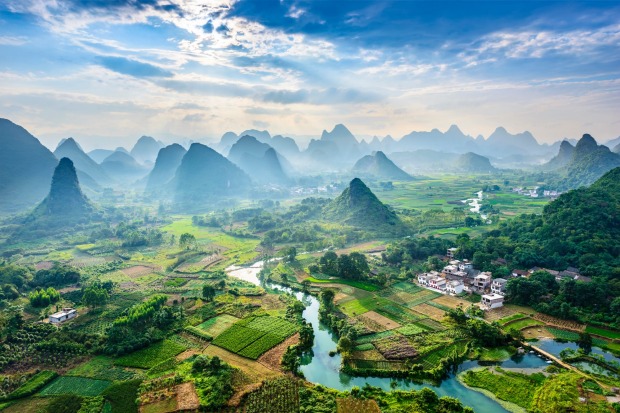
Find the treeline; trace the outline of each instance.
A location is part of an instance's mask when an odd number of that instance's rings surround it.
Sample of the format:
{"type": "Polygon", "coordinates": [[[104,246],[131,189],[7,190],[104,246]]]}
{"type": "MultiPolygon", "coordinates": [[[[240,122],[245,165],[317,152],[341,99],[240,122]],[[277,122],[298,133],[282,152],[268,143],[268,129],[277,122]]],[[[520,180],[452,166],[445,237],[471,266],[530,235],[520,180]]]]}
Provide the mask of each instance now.
{"type": "Polygon", "coordinates": [[[60,294],[57,290],[52,287],[48,287],[47,289],[38,289],[34,291],[29,294],[29,298],[30,304],[34,307],[46,307],[51,304],[58,302],[60,299],[60,294]]]}
{"type": "Polygon", "coordinates": [[[147,346],[151,343],[163,339],[168,332],[180,328],[185,314],[182,306],[177,305],[169,306],[165,305],[168,297],[164,295],[158,294],[141,303],[135,305],[124,311],[122,315],[117,318],[107,332],[108,336],[106,342],[103,347],[103,351],[109,354],[121,355],[147,346]]]}
{"type": "Polygon", "coordinates": [[[80,271],[73,267],[67,265],[56,263],[52,268],[35,271],[28,267],[13,264],[3,263],[0,263],[0,300],[13,300],[19,297],[21,293],[25,293],[34,288],[38,290],[32,293],[34,300],[34,307],[43,307],[57,301],[54,294],[51,295],[46,293],[52,287],[61,287],[66,285],[79,283],[81,276],[80,271]],[[49,297],[49,301],[45,306],[44,303],[48,301],[49,297]]]}
{"type": "Polygon", "coordinates": [[[455,246],[452,241],[429,236],[425,238],[408,238],[394,242],[388,245],[387,250],[381,254],[384,262],[393,265],[403,265],[408,266],[412,265],[415,260],[425,260],[429,257],[435,255],[445,255],[448,248],[455,246]]]}
{"type": "Polygon", "coordinates": [[[368,263],[365,255],[358,252],[353,252],[349,254],[344,254],[338,255],[332,251],[327,251],[319,260],[318,265],[311,265],[309,269],[311,273],[321,273],[332,276],[336,276],[347,279],[360,280],[365,279],[369,271],[368,263]]]}

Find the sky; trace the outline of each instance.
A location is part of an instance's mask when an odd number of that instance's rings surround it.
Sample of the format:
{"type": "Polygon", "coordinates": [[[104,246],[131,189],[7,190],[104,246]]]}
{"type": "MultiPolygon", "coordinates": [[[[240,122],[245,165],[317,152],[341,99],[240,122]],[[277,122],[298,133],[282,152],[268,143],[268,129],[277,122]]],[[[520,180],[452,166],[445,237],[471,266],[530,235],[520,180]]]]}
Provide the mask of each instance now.
{"type": "Polygon", "coordinates": [[[308,138],[343,122],[358,137],[391,135],[397,139],[410,132],[458,125],[466,134],[489,136],[498,125],[514,133],[530,130],[541,143],[590,134],[603,143],[620,135],[620,1],[496,1],[236,0],[0,0],[0,116],[20,124],[52,148],[62,138],[73,136],[84,148],[130,146],[140,135],[149,135],[167,142],[188,140],[215,141],[225,132],[254,128],[288,136],[308,138]]]}

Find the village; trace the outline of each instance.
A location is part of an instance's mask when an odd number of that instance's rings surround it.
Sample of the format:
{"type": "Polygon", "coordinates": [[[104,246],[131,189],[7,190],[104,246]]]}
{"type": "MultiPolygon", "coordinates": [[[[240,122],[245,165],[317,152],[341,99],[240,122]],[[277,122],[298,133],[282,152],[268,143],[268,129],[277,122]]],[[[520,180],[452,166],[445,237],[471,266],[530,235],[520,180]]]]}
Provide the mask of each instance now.
{"type": "MultiPolygon", "coordinates": [[[[449,263],[440,271],[433,271],[417,274],[417,284],[422,287],[443,294],[454,296],[461,296],[465,294],[477,294],[481,296],[480,307],[484,310],[491,310],[503,307],[507,289],[508,279],[499,277],[494,278],[492,273],[488,271],[480,271],[474,268],[473,263],[467,259],[460,260],[455,258],[458,248],[448,248],[443,260],[449,263]]],[[[570,267],[563,271],[559,271],[538,267],[534,267],[528,270],[513,269],[510,274],[511,278],[521,277],[526,278],[539,271],[544,271],[554,276],[557,281],[568,279],[584,282],[591,282],[591,278],[580,274],[579,269],[570,267]]],[[[505,265],[506,261],[498,258],[496,264],[505,265]]]]}

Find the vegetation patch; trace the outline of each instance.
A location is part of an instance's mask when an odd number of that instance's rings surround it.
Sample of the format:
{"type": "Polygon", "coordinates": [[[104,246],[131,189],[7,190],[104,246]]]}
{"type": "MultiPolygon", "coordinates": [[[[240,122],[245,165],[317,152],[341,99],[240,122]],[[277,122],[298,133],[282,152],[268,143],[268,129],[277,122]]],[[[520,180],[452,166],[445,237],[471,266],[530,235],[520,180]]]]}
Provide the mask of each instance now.
{"type": "Polygon", "coordinates": [[[52,371],[41,371],[33,376],[25,383],[19,387],[14,391],[8,395],[0,399],[1,400],[9,400],[21,398],[29,396],[35,393],[44,386],[58,376],[58,374],[52,371]]]}
{"type": "Polygon", "coordinates": [[[538,388],[541,387],[546,377],[541,373],[530,375],[506,371],[498,367],[492,367],[483,369],[470,370],[458,376],[468,386],[487,390],[494,394],[498,399],[504,400],[515,404],[525,409],[529,409],[531,403],[538,388]]]}
{"type": "Polygon", "coordinates": [[[215,338],[224,331],[234,324],[239,321],[239,318],[233,316],[228,314],[223,314],[205,321],[197,326],[196,327],[204,331],[211,336],[215,338]]]}
{"type": "Polygon", "coordinates": [[[111,386],[111,382],[107,380],[100,380],[88,378],[63,376],[64,377],[59,377],[53,381],[38,394],[42,396],[65,395],[74,395],[86,397],[91,397],[100,395],[104,391],[111,386]]]}
{"type": "Polygon", "coordinates": [[[530,318],[525,318],[509,322],[503,325],[504,329],[512,329],[521,330],[529,327],[533,327],[538,325],[542,325],[545,324],[537,320],[530,318]]]}
{"type": "Polygon", "coordinates": [[[372,292],[376,291],[380,288],[373,284],[361,281],[349,280],[337,278],[324,279],[320,279],[315,277],[309,277],[305,279],[312,283],[327,284],[340,284],[347,285],[367,291],[372,292]]]}
{"type": "Polygon", "coordinates": [[[167,338],[146,348],[121,357],[116,360],[115,364],[122,366],[133,367],[148,369],[163,361],[184,351],[187,347],[167,338]]]}
{"type": "Polygon", "coordinates": [[[369,297],[352,300],[340,305],[339,306],[343,313],[344,313],[351,317],[366,313],[367,311],[371,311],[390,303],[389,301],[381,297],[377,296],[371,296],[369,297]]]}
{"type": "Polygon", "coordinates": [[[595,334],[604,337],[611,339],[620,339],[620,331],[614,331],[597,327],[591,326],[587,326],[586,328],[586,332],[591,334],[595,334]]]}
{"type": "Polygon", "coordinates": [[[104,413],[138,413],[138,408],[136,402],[138,391],[141,381],[139,380],[133,380],[113,384],[102,393],[106,400],[106,405],[104,409],[104,413]]]}
{"type": "Polygon", "coordinates": [[[103,356],[98,356],[68,371],[66,375],[101,379],[103,380],[118,381],[128,380],[136,377],[136,373],[126,370],[125,369],[114,365],[114,360],[111,358],[103,356]]]}

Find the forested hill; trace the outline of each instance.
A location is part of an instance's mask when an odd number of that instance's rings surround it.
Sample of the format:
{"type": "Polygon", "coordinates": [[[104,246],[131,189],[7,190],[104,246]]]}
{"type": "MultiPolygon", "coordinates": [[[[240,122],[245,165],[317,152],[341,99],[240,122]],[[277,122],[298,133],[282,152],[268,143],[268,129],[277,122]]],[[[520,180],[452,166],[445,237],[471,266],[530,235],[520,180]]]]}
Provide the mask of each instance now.
{"type": "Polygon", "coordinates": [[[528,268],[535,266],[562,269],[571,266],[581,269],[582,274],[597,277],[620,278],[620,168],[614,168],[590,186],[567,192],[544,208],[542,215],[525,215],[502,224],[498,230],[491,232],[485,241],[486,250],[495,255],[505,256],[515,267],[528,268]],[[506,246],[506,236],[510,241],[506,246]]]}

